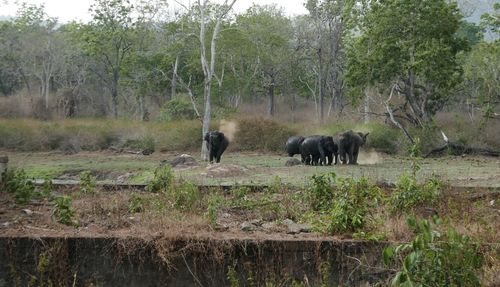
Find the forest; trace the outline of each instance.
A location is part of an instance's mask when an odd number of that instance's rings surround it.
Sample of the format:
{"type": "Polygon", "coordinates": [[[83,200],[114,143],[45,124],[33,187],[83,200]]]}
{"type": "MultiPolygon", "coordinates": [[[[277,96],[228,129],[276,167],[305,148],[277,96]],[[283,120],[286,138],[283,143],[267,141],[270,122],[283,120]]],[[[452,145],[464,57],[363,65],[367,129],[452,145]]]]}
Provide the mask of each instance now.
{"type": "Polygon", "coordinates": [[[430,123],[439,111],[449,110],[465,113],[473,120],[486,121],[498,117],[499,91],[499,3],[481,16],[479,24],[464,19],[475,9],[465,1],[430,0],[426,1],[351,1],[308,0],[305,4],[309,14],[288,17],[279,6],[253,6],[243,13],[235,14],[230,10],[235,1],[218,4],[203,1],[175,11],[168,10],[169,2],[160,0],[144,0],[132,2],[125,0],[96,0],[91,7],[92,20],[87,23],[78,22],[60,23],[46,14],[44,7],[23,3],[14,18],[0,21],[0,91],[2,95],[0,113],[1,117],[31,117],[42,119],[85,117],[108,117],[142,120],[168,120],[172,118],[197,118],[210,117],[212,113],[256,112],[270,116],[277,116],[289,122],[306,121],[322,123],[344,113],[369,121],[371,117],[387,116],[407,125],[422,127],[430,123]],[[298,115],[305,109],[307,116],[298,115]]]}

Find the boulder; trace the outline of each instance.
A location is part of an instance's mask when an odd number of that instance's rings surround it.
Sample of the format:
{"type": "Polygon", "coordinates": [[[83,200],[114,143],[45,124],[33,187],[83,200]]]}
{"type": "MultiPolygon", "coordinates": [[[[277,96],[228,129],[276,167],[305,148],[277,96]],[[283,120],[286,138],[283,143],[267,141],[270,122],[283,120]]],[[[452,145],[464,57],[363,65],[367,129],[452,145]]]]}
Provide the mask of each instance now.
{"type": "Polygon", "coordinates": [[[196,166],[198,165],[197,161],[191,156],[187,154],[183,154],[177,157],[168,162],[174,168],[180,168],[196,166]]]}
{"type": "Polygon", "coordinates": [[[292,166],[301,165],[302,163],[299,159],[295,158],[291,158],[286,161],[285,166],[292,166]]]}

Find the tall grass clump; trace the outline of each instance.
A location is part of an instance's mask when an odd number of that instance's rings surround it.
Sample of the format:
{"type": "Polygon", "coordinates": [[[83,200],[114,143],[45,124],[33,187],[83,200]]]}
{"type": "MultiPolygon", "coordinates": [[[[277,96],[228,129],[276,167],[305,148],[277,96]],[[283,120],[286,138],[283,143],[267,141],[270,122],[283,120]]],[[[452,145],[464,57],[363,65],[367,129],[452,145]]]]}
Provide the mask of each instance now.
{"type": "Polygon", "coordinates": [[[280,152],[284,151],[284,148],[287,138],[297,133],[294,130],[273,120],[261,117],[246,117],[237,119],[239,128],[235,136],[235,142],[233,143],[231,148],[237,150],[260,151],[280,152]]]}

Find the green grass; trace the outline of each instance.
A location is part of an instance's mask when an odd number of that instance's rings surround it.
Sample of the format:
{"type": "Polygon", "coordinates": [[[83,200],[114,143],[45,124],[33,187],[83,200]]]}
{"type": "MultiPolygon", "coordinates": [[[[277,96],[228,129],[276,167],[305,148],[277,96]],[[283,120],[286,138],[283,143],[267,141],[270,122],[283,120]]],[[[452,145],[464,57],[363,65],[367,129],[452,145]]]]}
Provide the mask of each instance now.
{"type": "MultiPolygon", "coordinates": [[[[216,185],[225,184],[243,184],[266,185],[272,182],[275,176],[282,178],[283,182],[298,185],[304,185],[311,176],[315,174],[334,172],[341,177],[359,178],[363,176],[367,177],[374,181],[382,181],[394,183],[403,172],[410,170],[411,162],[402,157],[392,156],[380,156],[377,162],[373,164],[361,164],[357,166],[342,165],[332,166],[306,166],[284,167],[287,157],[274,154],[245,154],[229,152],[222,157],[222,163],[244,166],[249,170],[244,173],[226,177],[211,177],[207,175],[206,164],[200,161],[200,166],[188,169],[175,169],[175,175],[198,184],[216,185]]],[[[24,168],[29,177],[40,178],[47,176],[54,178],[70,171],[77,172],[85,170],[106,173],[124,174],[129,172],[134,174],[127,181],[131,183],[146,183],[152,178],[154,169],[158,166],[161,160],[172,158],[173,154],[156,153],[151,156],[133,155],[106,153],[80,153],[73,155],[69,155],[45,153],[9,153],[9,166],[14,167],[24,168]]],[[[446,157],[437,159],[423,159],[421,163],[422,169],[418,174],[419,181],[436,175],[442,180],[454,185],[463,186],[483,186],[500,187],[500,165],[497,158],[469,157],[446,157]]],[[[363,158],[361,154],[360,159],[363,163],[363,158]]]]}

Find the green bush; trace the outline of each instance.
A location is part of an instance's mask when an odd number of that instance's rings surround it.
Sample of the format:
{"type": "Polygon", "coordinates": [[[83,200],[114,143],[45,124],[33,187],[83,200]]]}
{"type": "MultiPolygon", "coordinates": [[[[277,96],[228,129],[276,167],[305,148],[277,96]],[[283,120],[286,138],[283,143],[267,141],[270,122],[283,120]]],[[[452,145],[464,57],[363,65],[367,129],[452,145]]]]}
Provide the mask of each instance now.
{"type": "Polygon", "coordinates": [[[71,208],[71,204],[72,200],[71,197],[65,196],[59,196],[54,198],[54,208],[53,213],[56,218],[56,220],[60,223],[67,225],[76,225],[75,214],[74,210],[71,208]]]}
{"type": "Polygon", "coordinates": [[[371,147],[378,151],[390,154],[395,154],[399,151],[400,147],[401,135],[401,131],[397,129],[389,127],[390,126],[379,124],[370,124],[366,126],[370,133],[367,138],[366,147],[371,147]]]}
{"type": "Polygon", "coordinates": [[[173,202],[173,207],[180,211],[190,211],[195,204],[200,198],[198,187],[192,183],[183,180],[180,184],[172,186],[171,189],[170,194],[172,198],[173,202]]]}
{"type": "Polygon", "coordinates": [[[333,184],[335,183],[336,175],[334,172],[326,174],[314,175],[311,177],[307,191],[307,198],[312,209],[316,211],[326,211],[330,209],[332,203],[333,195],[333,184]]]}
{"type": "Polygon", "coordinates": [[[174,177],[172,169],[170,165],[168,164],[164,164],[164,165],[159,167],[154,171],[154,175],[153,179],[149,182],[147,187],[145,189],[151,192],[158,192],[167,193],[173,183],[174,177]]]}
{"type": "Polygon", "coordinates": [[[158,120],[164,122],[183,119],[196,119],[196,114],[193,108],[191,102],[187,99],[181,98],[177,98],[169,101],[164,104],[159,113],[158,120]]]}
{"type": "Polygon", "coordinates": [[[11,170],[6,168],[2,175],[2,182],[1,189],[13,194],[17,203],[22,204],[26,204],[30,202],[34,197],[39,197],[41,196],[36,190],[33,180],[28,177],[25,171],[21,169],[17,170],[15,169],[11,170]]]}
{"type": "Polygon", "coordinates": [[[80,179],[80,192],[84,194],[94,194],[95,192],[95,188],[96,184],[94,179],[92,175],[89,171],[84,171],[79,174],[80,179]]]}
{"type": "Polygon", "coordinates": [[[328,228],[330,233],[352,231],[357,231],[363,228],[370,220],[369,216],[372,209],[378,206],[378,204],[382,197],[381,191],[377,186],[369,184],[367,179],[363,177],[358,180],[348,178],[344,179],[337,179],[336,184],[336,189],[333,198],[332,208],[330,214],[330,224],[328,228]]]}
{"type": "Polygon", "coordinates": [[[145,206],[147,202],[147,200],[139,195],[135,194],[129,198],[129,212],[132,213],[139,213],[144,211],[145,210],[145,206]]]}
{"type": "MultiPolygon", "coordinates": [[[[432,229],[429,221],[425,220],[417,221],[414,217],[410,217],[407,221],[408,226],[416,233],[415,238],[409,243],[389,247],[384,250],[383,255],[384,262],[388,265],[395,260],[399,269],[391,281],[391,286],[481,286],[477,273],[485,261],[479,249],[479,244],[475,244],[472,239],[467,236],[461,235],[451,228],[444,234],[437,230],[432,229]]],[[[433,224],[440,224],[440,220],[436,217],[433,217],[433,224]]]]}
{"type": "Polygon", "coordinates": [[[422,185],[418,183],[415,176],[406,173],[401,175],[389,200],[389,205],[392,212],[398,213],[411,210],[412,209],[423,205],[435,203],[439,197],[440,193],[440,189],[442,185],[440,181],[436,179],[431,179],[422,185]]]}
{"type": "Polygon", "coordinates": [[[238,119],[238,130],[235,135],[235,140],[231,147],[236,150],[257,151],[261,151],[284,152],[286,140],[293,135],[297,133],[290,128],[275,121],[260,117],[254,118],[242,118],[238,119]]]}

